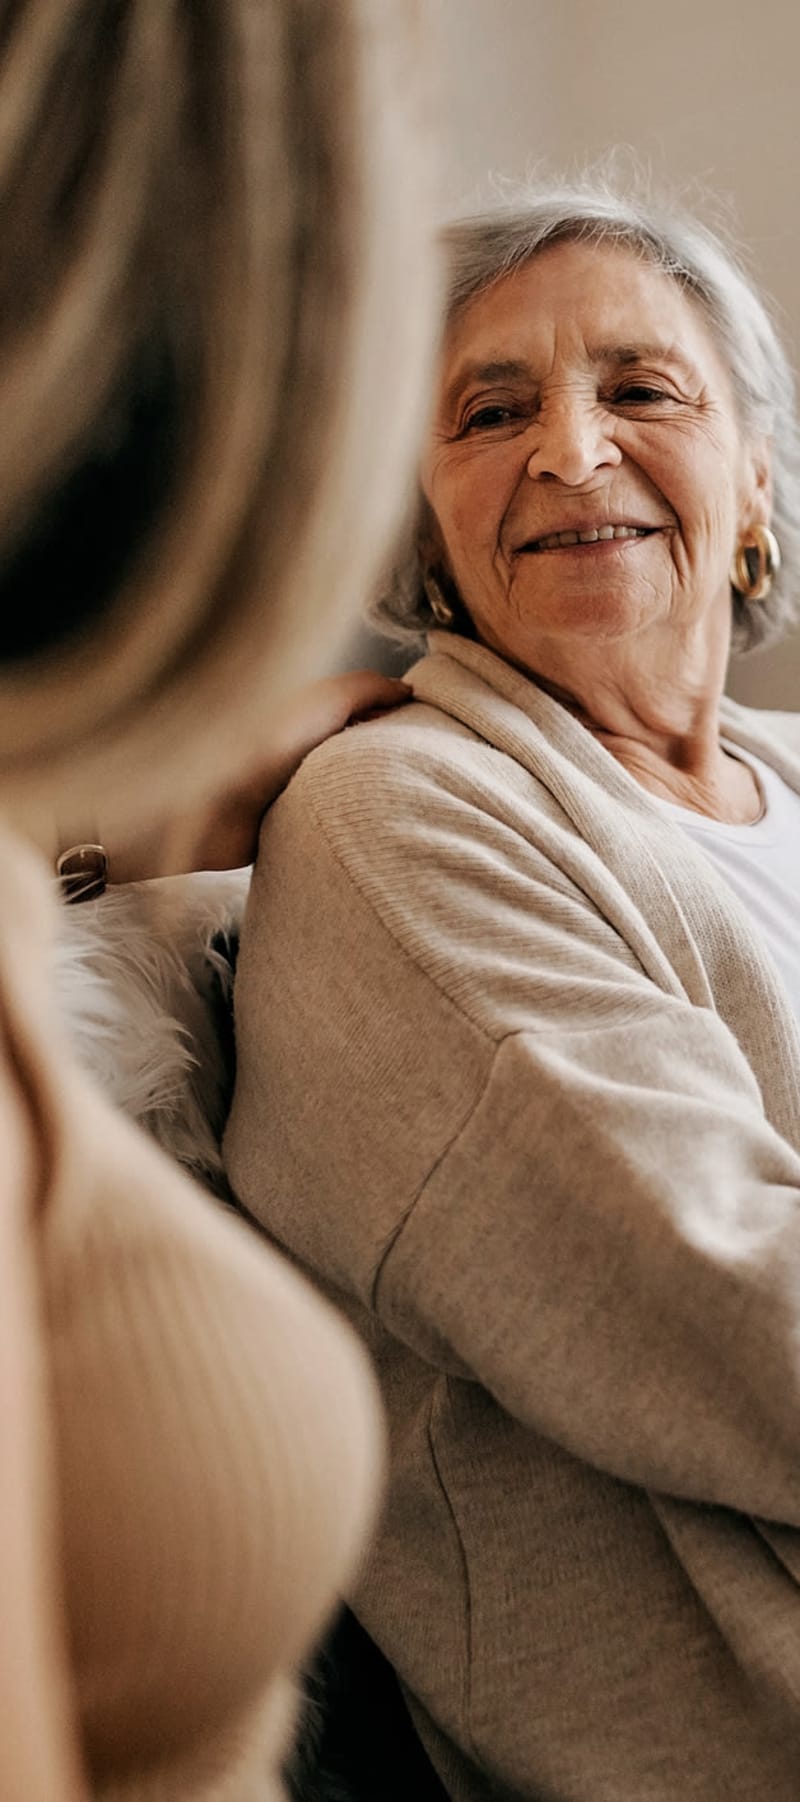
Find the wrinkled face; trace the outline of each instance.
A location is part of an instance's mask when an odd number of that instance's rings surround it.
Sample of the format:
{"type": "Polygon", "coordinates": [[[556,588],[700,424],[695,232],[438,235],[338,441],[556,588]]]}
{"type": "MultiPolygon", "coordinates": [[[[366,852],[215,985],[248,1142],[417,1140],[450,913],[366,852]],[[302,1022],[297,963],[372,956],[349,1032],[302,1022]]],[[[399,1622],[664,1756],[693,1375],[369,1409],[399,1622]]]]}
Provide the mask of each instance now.
{"type": "Polygon", "coordinates": [[[445,345],[437,410],[421,476],[433,517],[426,561],[452,578],[482,640],[523,666],[541,670],[548,642],[607,641],[664,625],[688,634],[711,614],[727,632],[730,618],[729,572],[733,550],[744,528],[770,518],[767,446],[743,444],[730,379],[699,305],[671,278],[623,248],[599,244],[557,244],[474,300],[455,321],[445,345]]]}

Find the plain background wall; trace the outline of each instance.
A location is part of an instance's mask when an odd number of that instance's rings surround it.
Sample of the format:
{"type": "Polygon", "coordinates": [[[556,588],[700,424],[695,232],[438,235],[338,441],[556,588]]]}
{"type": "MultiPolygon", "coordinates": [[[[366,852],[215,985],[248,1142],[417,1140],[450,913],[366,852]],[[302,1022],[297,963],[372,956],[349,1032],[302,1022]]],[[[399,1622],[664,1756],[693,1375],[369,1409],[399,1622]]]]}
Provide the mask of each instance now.
{"type": "MultiPolygon", "coordinates": [[[[564,171],[619,144],[630,145],[669,186],[701,183],[726,201],[757,278],[773,299],[796,362],[800,351],[800,246],[796,202],[800,100],[800,0],[759,0],[744,6],[736,0],[472,0],[423,0],[438,46],[444,151],[443,204],[445,212],[484,195],[489,174],[522,176],[539,161],[564,171]]],[[[800,707],[800,631],[792,641],[733,666],[729,687],[739,698],[764,706],[800,707]]]]}

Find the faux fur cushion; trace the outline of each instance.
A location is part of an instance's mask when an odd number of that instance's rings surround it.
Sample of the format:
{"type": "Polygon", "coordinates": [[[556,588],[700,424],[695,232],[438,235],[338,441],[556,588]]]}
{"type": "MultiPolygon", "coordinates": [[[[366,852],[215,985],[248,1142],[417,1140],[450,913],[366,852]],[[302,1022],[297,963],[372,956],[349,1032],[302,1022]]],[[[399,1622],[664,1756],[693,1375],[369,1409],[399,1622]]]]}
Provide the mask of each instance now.
{"type": "Polygon", "coordinates": [[[232,1035],[229,1006],[235,950],[249,882],[249,870],[208,873],[112,887],[97,900],[64,907],[54,955],[54,979],[57,996],[79,1058],[110,1098],[207,1186],[224,1195],[220,1141],[233,1078],[232,1035]]]}

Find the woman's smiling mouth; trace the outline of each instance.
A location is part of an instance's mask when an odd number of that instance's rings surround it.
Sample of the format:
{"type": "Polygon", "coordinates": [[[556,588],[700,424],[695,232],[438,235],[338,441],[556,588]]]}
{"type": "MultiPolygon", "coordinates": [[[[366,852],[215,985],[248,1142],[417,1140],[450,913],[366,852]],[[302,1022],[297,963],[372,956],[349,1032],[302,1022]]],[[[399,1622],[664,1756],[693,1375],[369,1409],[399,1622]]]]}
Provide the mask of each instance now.
{"type": "Polygon", "coordinates": [[[527,542],[520,547],[520,554],[537,554],[541,552],[636,540],[649,536],[659,528],[625,524],[613,525],[609,524],[583,530],[566,530],[545,535],[527,542]]]}

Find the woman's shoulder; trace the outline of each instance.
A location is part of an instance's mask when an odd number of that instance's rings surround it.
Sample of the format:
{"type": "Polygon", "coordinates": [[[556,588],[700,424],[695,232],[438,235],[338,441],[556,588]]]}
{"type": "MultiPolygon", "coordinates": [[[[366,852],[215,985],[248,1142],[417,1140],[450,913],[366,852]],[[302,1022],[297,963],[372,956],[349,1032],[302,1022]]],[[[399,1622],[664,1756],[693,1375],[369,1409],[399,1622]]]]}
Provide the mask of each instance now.
{"type": "Polygon", "coordinates": [[[750,708],[725,697],[720,710],[723,733],[732,740],[773,766],[793,788],[800,789],[800,712],[750,708]]]}
{"type": "Polygon", "coordinates": [[[396,713],[347,729],[312,752],[272,811],[277,816],[290,815],[298,828],[309,824],[313,815],[337,836],[349,829],[357,837],[380,826],[382,834],[403,830],[404,823],[433,823],[438,815],[449,816],[454,804],[482,810],[500,788],[510,795],[515,781],[513,761],[468,725],[434,705],[417,700],[396,713]]]}
{"type": "Polygon", "coordinates": [[[757,708],[737,702],[726,696],[722,704],[722,718],[726,727],[734,726],[747,733],[774,740],[792,750],[800,750],[800,711],[757,708]]]}
{"type": "Polygon", "coordinates": [[[351,772],[359,781],[366,766],[374,768],[388,781],[394,771],[400,781],[427,768],[439,770],[461,764],[466,766],[481,740],[469,726],[434,704],[416,698],[403,708],[348,727],[316,748],[305,761],[300,772],[336,770],[342,774],[351,772]]]}
{"type": "Polygon", "coordinates": [[[800,751],[800,713],[792,711],[764,710],[748,710],[749,716],[764,734],[775,737],[785,747],[794,751],[800,751]]]}

